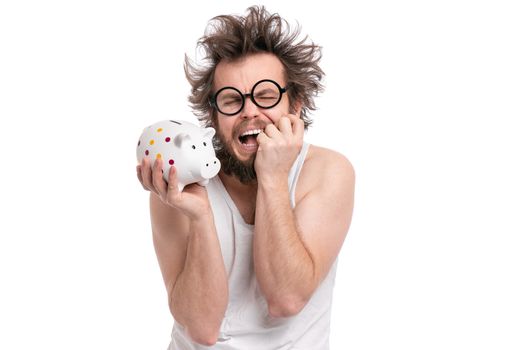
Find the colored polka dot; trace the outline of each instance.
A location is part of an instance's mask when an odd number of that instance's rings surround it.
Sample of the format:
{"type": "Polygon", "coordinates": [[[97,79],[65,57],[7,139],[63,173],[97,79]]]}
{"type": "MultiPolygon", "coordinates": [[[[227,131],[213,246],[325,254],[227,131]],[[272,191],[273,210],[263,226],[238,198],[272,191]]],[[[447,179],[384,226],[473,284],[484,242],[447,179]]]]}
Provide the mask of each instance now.
{"type": "Polygon", "coordinates": [[[154,140],[150,140],[149,144],[152,145],[154,144],[154,140]]]}
{"type": "Polygon", "coordinates": [[[161,132],[164,130],[162,128],[158,128],[157,131],[157,132],[161,132]]]}
{"type": "Polygon", "coordinates": [[[149,155],[149,150],[146,150],[145,153],[146,156],[149,155]]]}
{"type": "Polygon", "coordinates": [[[165,140],[165,142],[170,142],[171,138],[170,137],[166,137],[165,140]]]}
{"type": "Polygon", "coordinates": [[[172,159],[170,159],[169,162],[170,165],[173,165],[174,164],[174,160],[172,159]]]}
{"type": "Polygon", "coordinates": [[[161,159],[162,157],[162,156],[159,152],[156,156],[157,159],[161,159]]]}

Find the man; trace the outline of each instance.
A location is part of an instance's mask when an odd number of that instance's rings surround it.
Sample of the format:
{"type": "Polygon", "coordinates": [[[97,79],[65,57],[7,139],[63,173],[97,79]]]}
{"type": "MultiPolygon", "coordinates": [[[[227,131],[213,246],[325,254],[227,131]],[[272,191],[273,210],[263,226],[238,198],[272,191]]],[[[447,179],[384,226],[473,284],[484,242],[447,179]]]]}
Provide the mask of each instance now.
{"type": "Polygon", "coordinates": [[[217,130],[215,147],[222,166],[220,173],[205,188],[195,183],[178,192],[176,167],[171,167],[167,184],[163,179],[158,159],[152,170],[146,159],[137,167],[138,178],[146,190],[151,191],[150,204],[154,245],[168,294],[168,302],[174,321],[170,349],[309,349],[328,349],[331,304],[337,257],[350,225],[353,207],[355,174],[350,162],[339,153],[305,143],[302,136],[310,123],[308,112],[314,108],[313,98],[321,89],[320,48],[303,40],[296,43],[298,32],[290,33],[288,24],[276,14],[270,14],[262,7],[251,7],[246,16],[221,16],[214,18],[200,45],[206,50],[208,64],[197,68],[186,59],[186,75],[192,86],[190,100],[201,121],[217,130]]]}

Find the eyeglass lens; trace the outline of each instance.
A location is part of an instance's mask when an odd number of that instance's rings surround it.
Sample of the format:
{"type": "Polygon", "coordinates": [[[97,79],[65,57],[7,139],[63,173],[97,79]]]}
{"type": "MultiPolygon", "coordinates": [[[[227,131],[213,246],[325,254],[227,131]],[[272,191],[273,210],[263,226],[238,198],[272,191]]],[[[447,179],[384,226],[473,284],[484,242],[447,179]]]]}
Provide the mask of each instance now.
{"type": "MultiPolygon", "coordinates": [[[[261,81],[254,86],[251,93],[252,101],[258,106],[262,108],[270,108],[276,105],[280,101],[282,93],[280,87],[275,82],[269,81],[261,81]]],[[[240,91],[234,88],[228,87],[220,90],[216,97],[216,104],[217,108],[221,113],[230,115],[238,113],[243,108],[245,96],[240,91]]]]}

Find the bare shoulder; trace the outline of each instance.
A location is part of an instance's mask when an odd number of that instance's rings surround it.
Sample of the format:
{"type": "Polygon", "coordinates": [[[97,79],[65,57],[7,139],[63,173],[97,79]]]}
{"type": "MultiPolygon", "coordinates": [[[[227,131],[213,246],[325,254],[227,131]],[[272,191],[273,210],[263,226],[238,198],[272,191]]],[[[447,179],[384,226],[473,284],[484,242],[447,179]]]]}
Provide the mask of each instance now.
{"type": "Polygon", "coordinates": [[[312,189],[331,189],[338,191],[345,192],[344,189],[351,193],[354,189],[355,179],[355,171],[351,162],[342,154],[333,150],[313,145],[309,145],[309,150],[304,163],[297,186],[297,190],[296,197],[298,201],[309,193],[312,189]]]}

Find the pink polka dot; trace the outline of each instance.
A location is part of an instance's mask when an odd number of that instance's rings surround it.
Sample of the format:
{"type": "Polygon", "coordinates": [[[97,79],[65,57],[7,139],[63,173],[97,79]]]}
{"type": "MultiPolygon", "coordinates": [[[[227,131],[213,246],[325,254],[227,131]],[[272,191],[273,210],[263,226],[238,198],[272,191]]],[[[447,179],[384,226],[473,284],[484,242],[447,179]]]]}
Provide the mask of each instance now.
{"type": "Polygon", "coordinates": [[[172,159],[170,159],[169,162],[170,165],[173,165],[174,164],[174,160],[172,159]]]}
{"type": "Polygon", "coordinates": [[[170,142],[171,138],[170,140],[170,137],[166,137],[165,140],[165,142],[170,142]]]}

